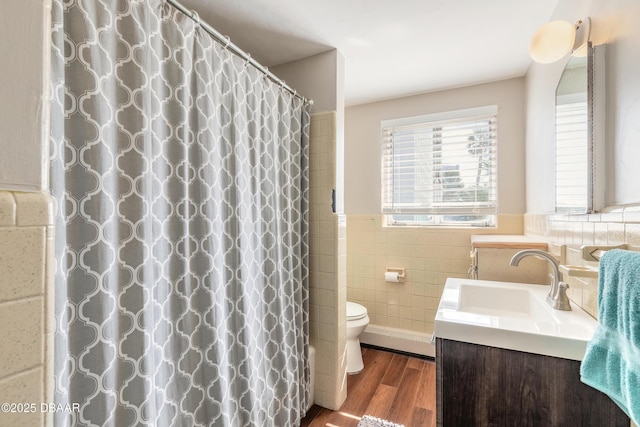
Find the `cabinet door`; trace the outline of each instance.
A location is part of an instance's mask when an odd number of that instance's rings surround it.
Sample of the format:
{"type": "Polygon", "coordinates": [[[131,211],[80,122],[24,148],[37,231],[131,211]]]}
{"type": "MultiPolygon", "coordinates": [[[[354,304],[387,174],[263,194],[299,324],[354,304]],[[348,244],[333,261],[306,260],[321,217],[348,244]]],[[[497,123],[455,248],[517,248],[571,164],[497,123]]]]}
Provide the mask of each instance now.
{"type": "Polygon", "coordinates": [[[564,359],[447,340],[438,339],[436,343],[437,391],[437,426],[571,426],[630,426],[629,418],[604,394],[580,382],[579,375],[579,362],[564,359]]]}

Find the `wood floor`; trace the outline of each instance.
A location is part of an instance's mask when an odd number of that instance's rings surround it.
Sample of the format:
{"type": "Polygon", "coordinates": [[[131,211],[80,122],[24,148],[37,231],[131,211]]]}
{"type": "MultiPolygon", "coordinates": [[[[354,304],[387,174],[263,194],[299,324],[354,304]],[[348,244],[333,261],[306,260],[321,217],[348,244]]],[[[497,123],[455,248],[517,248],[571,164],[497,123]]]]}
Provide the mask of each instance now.
{"type": "Polygon", "coordinates": [[[363,347],[364,371],[356,375],[349,375],[347,381],[347,399],[338,411],[333,411],[314,405],[301,423],[301,427],[356,427],[360,418],[364,415],[370,415],[410,427],[430,427],[436,424],[435,413],[436,397],[435,374],[435,362],[376,349],[363,347]]]}

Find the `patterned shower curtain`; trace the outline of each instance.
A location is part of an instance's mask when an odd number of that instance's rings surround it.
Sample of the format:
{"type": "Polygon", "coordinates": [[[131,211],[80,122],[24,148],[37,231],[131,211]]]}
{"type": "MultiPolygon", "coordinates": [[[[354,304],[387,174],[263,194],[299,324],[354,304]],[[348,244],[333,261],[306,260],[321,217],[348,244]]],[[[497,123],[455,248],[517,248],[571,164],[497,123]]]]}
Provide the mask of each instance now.
{"type": "Polygon", "coordinates": [[[55,403],[79,403],[79,412],[55,414],[55,425],[126,426],[294,426],[304,414],[308,398],[308,146],[309,104],[297,99],[211,38],[197,23],[160,0],[53,0],[53,19],[51,149],[50,185],[57,204],[56,261],[55,403]]]}

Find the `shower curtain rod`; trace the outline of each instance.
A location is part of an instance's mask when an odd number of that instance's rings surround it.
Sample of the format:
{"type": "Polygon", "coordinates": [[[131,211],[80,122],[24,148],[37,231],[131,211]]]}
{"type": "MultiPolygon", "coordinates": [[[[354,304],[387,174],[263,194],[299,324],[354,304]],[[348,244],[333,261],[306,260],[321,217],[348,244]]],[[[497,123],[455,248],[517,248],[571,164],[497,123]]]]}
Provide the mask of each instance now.
{"type": "Polygon", "coordinates": [[[168,3],[193,20],[216,40],[224,45],[225,49],[230,50],[238,56],[251,64],[268,78],[288,91],[294,96],[299,98],[304,102],[308,102],[313,106],[313,100],[308,99],[297,93],[297,91],[286,84],[285,81],[279,78],[265,67],[254,59],[247,53],[230,41],[229,37],[222,34],[207,23],[202,21],[197,13],[188,9],[176,0],[164,0],[168,3]]]}

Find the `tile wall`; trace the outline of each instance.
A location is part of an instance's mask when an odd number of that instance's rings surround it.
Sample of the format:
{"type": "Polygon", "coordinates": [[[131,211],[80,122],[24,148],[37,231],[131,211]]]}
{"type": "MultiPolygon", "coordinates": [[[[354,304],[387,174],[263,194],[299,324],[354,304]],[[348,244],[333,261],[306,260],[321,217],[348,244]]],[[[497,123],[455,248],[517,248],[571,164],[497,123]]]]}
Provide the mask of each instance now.
{"type": "Polygon", "coordinates": [[[316,349],[315,404],[334,410],[339,408],[346,398],[346,309],[347,269],[346,216],[332,212],[331,193],[336,186],[336,116],[333,112],[312,115],[310,131],[310,316],[310,342],[316,349]]]}
{"type": "Polygon", "coordinates": [[[54,318],[52,285],[53,281],[53,239],[52,210],[49,196],[45,194],[0,191],[0,361],[0,402],[21,404],[26,403],[35,404],[35,412],[26,412],[15,406],[20,413],[0,411],[0,426],[52,426],[51,412],[42,411],[41,404],[52,403],[53,389],[52,379],[54,318]]]}
{"type": "Polygon", "coordinates": [[[471,247],[470,236],[474,234],[523,234],[523,215],[499,215],[497,228],[486,229],[470,228],[416,228],[384,227],[382,216],[369,216],[349,215],[347,231],[347,296],[349,301],[354,301],[367,307],[371,325],[389,327],[431,335],[438,303],[447,277],[465,277],[470,264],[469,254],[471,247]],[[406,281],[402,283],[386,283],[383,276],[387,268],[406,268],[406,281]]]}
{"type": "MultiPolygon", "coordinates": [[[[477,229],[397,228],[382,226],[383,216],[348,216],[347,265],[348,299],[365,305],[369,312],[371,324],[425,333],[433,332],[433,321],[444,283],[447,277],[465,277],[469,264],[470,235],[478,234],[525,234],[539,237],[557,245],[565,245],[565,259],[560,262],[573,265],[590,265],[597,268],[598,264],[582,260],[580,249],[582,245],[610,245],[627,244],[631,250],[640,250],[640,206],[630,206],[622,208],[615,208],[601,214],[583,215],[555,215],[525,214],[523,223],[520,215],[500,215],[498,229],[487,230],[477,229]],[[383,278],[386,267],[407,268],[407,281],[403,283],[386,283],[383,278]]],[[[597,279],[572,278],[568,278],[570,298],[593,316],[597,318],[597,279]]]]}
{"type": "MultiPolygon", "coordinates": [[[[588,265],[597,268],[599,263],[586,261],[582,259],[580,247],[584,245],[606,245],[611,246],[623,244],[627,244],[629,250],[640,250],[640,205],[617,208],[612,208],[600,214],[580,215],[547,215],[525,214],[525,234],[541,237],[550,242],[566,246],[566,258],[562,262],[569,265],[588,265]]],[[[597,279],[566,277],[562,277],[570,284],[568,294],[572,301],[579,305],[597,319],[597,279]]]]}

